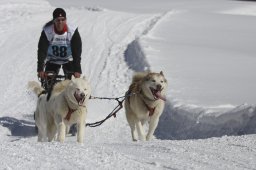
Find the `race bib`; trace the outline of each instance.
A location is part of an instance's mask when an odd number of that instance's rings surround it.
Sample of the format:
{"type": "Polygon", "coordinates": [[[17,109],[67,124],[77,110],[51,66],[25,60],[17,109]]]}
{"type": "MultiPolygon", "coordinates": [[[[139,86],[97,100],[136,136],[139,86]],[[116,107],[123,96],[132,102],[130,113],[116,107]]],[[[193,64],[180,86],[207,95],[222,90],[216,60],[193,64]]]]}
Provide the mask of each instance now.
{"type": "Polygon", "coordinates": [[[65,33],[61,35],[55,34],[54,35],[52,38],[52,41],[50,41],[50,46],[49,44],[48,51],[47,60],[53,63],[59,64],[63,64],[68,62],[71,61],[72,61],[72,55],[70,41],[67,36],[67,32],[65,32],[65,33]]]}

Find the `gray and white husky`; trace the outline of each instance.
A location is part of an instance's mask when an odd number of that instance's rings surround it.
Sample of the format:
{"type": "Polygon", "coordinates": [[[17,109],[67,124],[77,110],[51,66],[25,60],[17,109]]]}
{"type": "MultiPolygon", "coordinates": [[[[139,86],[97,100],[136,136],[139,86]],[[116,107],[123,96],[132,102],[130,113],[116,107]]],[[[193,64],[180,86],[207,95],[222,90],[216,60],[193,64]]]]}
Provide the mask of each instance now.
{"type": "Polygon", "coordinates": [[[148,140],[152,139],[155,130],[159,122],[159,118],[163,111],[165,103],[165,97],[167,86],[167,82],[162,71],[159,73],[154,73],[146,72],[136,73],[133,77],[132,82],[127,93],[128,96],[125,101],[125,107],[126,117],[128,122],[131,129],[132,140],[137,142],[137,134],[140,140],[148,140]],[[149,129],[146,135],[144,130],[143,126],[147,121],[149,124],[149,129]]]}

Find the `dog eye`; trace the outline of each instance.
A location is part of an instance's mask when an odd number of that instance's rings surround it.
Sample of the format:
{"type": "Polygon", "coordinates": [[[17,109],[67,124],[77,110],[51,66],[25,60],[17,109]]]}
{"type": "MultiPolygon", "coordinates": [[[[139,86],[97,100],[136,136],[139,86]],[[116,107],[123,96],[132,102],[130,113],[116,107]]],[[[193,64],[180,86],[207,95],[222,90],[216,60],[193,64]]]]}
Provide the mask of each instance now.
{"type": "Polygon", "coordinates": [[[156,82],[156,80],[152,80],[152,82],[156,82]]]}
{"type": "Polygon", "coordinates": [[[88,90],[86,89],[85,87],[84,91],[88,90]]]}
{"type": "Polygon", "coordinates": [[[162,84],[164,81],[161,81],[162,84]]]}

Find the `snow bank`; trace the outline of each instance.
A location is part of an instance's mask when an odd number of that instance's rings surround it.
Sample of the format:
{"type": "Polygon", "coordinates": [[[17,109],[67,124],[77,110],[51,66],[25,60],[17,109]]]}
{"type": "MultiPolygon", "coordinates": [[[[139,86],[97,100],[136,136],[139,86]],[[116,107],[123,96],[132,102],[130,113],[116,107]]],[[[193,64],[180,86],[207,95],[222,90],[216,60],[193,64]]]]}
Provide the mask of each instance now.
{"type": "Polygon", "coordinates": [[[255,122],[256,118],[256,107],[245,104],[231,109],[216,111],[209,109],[196,106],[183,105],[177,106],[173,105],[173,103],[167,103],[166,107],[163,114],[160,119],[159,125],[156,131],[157,138],[164,139],[198,139],[203,138],[218,137],[226,135],[236,135],[251,134],[256,133],[256,126],[255,122]]]}
{"type": "MultiPolygon", "coordinates": [[[[207,108],[194,105],[184,104],[169,100],[166,105],[163,115],[161,116],[159,124],[155,134],[156,137],[160,139],[197,139],[202,138],[217,137],[225,135],[236,135],[249,134],[256,133],[256,124],[254,123],[256,119],[256,107],[251,105],[244,104],[239,106],[226,105],[222,106],[210,107],[207,108]]],[[[127,48],[125,51],[125,60],[130,69],[136,71],[140,71],[151,70],[150,66],[147,60],[147,55],[140,42],[140,38],[137,38],[127,46],[127,48]]]]}

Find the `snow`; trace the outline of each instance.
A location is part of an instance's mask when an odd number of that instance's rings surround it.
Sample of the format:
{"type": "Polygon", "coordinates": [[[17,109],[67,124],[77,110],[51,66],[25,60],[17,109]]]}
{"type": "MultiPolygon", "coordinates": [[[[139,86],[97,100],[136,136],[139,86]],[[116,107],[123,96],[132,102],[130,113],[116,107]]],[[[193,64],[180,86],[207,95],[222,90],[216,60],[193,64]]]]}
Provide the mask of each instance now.
{"type": "MultiPolygon", "coordinates": [[[[256,80],[255,34],[256,30],[255,18],[256,12],[256,3],[248,1],[204,0],[157,0],[111,0],[107,2],[103,0],[72,1],[64,0],[53,0],[49,1],[41,0],[0,0],[0,45],[1,61],[0,66],[1,92],[0,105],[0,156],[1,160],[0,169],[256,169],[256,109],[255,105],[256,97],[254,93],[256,80]],[[124,109],[117,113],[117,118],[111,118],[99,127],[93,128],[86,127],[85,144],[78,144],[75,137],[68,136],[65,143],[38,143],[34,127],[33,113],[35,109],[37,97],[27,89],[27,81],[36,80],[37,45],[43,24],[51,19],[52,11],[58,6],[65,7],[69,23],[77,24],[83,41],[82,67],[83,73],[89,80],[93,88],[93,96],[112,97],[123,96],[127,89],[134,71],[151,70],[157,72],[163,71],[169,83],[166,106],[161,118],[153,140],[132,142],[129,127],[124,114],[124,109]]],[[[118,103],[116,101],[90,100],[87,123],[101,120],[107,116],[118,103]]]]}

